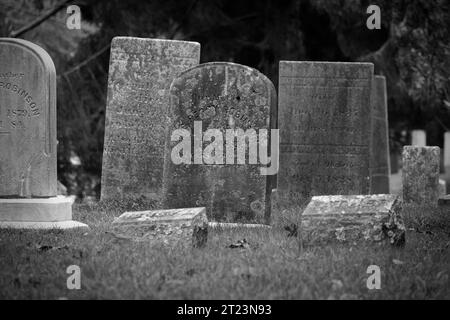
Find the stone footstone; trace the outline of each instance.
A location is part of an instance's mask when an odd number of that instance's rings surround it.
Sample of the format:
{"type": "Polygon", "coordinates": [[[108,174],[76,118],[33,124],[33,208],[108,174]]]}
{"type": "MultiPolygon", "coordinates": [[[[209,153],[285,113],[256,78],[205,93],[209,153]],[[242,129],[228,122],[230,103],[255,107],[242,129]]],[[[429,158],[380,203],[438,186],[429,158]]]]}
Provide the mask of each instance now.
{"type": "Polygon", "coordinates": [[[115,233],[132,239],[136,241],[161,241],[165,243],[172,243],[178,241],[192,241],[193,247],[200,248],[206,245],[208,233],[208,220],[206,216],[206,209],[202,207],[200,208],[190,208],[131,212],[125,212],[113,221],[113,229],[115,233]]]}
{"type": "Polygon", "coordinates": [[[108,90],[105,123],[105,135],[102,170],[101,193],[101,200],[114,200],[119,199],[125,201],[143,200],[160,201],[163,174],[165,137],[169,104],[169,89],[172,81],[178,74],[198,64],[200,57],[200,43],[194,42],[159,39],[150,39],[130,37],[115,37],[111,43],[111,51],[108,80],[108,90]]]}
{"type": "Polygon", "coordinates": [[[405,146],[402,155],[403,163],[402,176],[403,200],[405,204],[411,204],[421,206],[437,206],[439,195],[439,182],[440,160],[440,147],[427,147],[405,146]]]}
{"type": "Polygon", "coordinates": [[[61,229],[88,228],[88,225],[78,222],[72,220],[72,207],[73,199],[69,197],[58,196],[49,198],[15,199],[0,199],[0,228],[29,229],[61,229]]]}
{"type": "Polygon", "coordinates": [[[327,196],[314,196],[301,216],[301,235],[306,244],[321,244],[331,242],[358,243],[362,241],[367,241],[373,243],[390,243],[391,245],[400,246],[405,243],[405,227],[402,216],[402,206],[400,198],[394,195],[383,194],[379,195],[349,195],[327,196]]]}

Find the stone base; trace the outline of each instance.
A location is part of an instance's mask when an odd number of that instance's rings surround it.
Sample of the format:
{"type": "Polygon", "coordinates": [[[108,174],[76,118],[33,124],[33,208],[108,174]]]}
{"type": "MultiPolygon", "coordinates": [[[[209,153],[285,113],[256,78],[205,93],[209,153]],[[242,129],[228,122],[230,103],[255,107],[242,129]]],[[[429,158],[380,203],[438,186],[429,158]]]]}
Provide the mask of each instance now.
{"type": "Polygon", "coordinates": [[[68,229],[84,227],[85,228],[89,226],[72,220],[72,207],[73,199],[69,197],[57,196],[58,197],[44,198],[18,199],[0,199],[0,228],[29,229],[68,229]]]}
{"type": "Polygon", "coordinates": [[[89,226],[80,222],[69,220],[70,221],[48,222],[0,222],[0,229],[10,228],[13,229],[29,229],[44,230],[59,229],[63,230],[79,228],[89,228],[89,226]]]}

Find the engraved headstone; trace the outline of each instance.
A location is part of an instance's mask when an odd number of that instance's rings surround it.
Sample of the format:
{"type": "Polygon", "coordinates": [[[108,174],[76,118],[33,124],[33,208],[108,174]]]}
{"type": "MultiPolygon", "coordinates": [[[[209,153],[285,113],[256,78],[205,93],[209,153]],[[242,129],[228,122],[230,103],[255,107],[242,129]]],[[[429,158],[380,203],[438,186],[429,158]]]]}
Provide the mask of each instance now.
{"type": "Polygon", "coordinates": [[[261,163],[262,156],[267,156],[270,151],[270,128],[275,128],[276,102],[276,93],[273,85],[269,79],[256,70],[239,64],[219,62],[200,65],[185,72],[175,79],[171,87],[171,125],[168,131],[164,175],[164,207],[175,208],[195,206],[206,206],[209,219],[214,221],[248,223],[268,223],[270,216],[270,197],[272,176],[261,174],[261,168],[266,166],[261,163]],[[176,160],[180,154],[184,155],[182,161],[176,160]],[[184,145],[186,148],[180,153],[180,147],[184,145]]]}
{"type": "Polygon", "coordinates": [[[370,155],[370,194],[389,194],[390,161],[389,156],[388,116],[387,109],[387,105],[386,82],[385,77],[381,76],[374,76],[372,85],[371,104],[372,105],[371,126],[370,155]]]}
{"type": "Polygon", "coordinates": [[[357,195],[317,196],[313,197],[303,213],[301,219],[301,234],[303,239],[309,243],[317,243],[334,241],[341,242],[351,242],[362,241],[379,242],[386,241],[393,245],[403,245],[405,241],[405,226],[402,217],[402,209],[401,202],[398,196],[386,194],[380,194],[378,195],[357,195]]]}
{"type": "Polygon", "coordinates": [[[167,113],[169,105],[169,88],[172,81],[178,74],[198,64],[200,56],[200,44],[195,42],[125,37],[117,37],[112,40],[109,70],[102,174],[101,195],[102,200],[143,198],[151,200],[160,200],[163,173],[165,136],[167,113]]]}
{"type": "Polygon", "coordinates": [[[193,247],[203,247],[206,245],[208,233],[208,222],[206,214],[206,209],[204,208],[189,208],[162,210],[131,212],[125,212],[113,221],[113,229],[115,233],[123,237],[128,237],[137,241],[148,241],[146,240],[167,242],[178,241],[192,241],[193,247]]]}
{"type": "Polygon", "coordinates": [[[445,172],[450,174],[450,132],[445,132],[444,137],[444,166],[445,172]]]}
{"type": "Polygon", "coordinates": [[[62,228],[85,227],[80,223],[71,221],[72,213],[71,208],[72,200],[61,196],[57,197],[57,173],[56,163],[57,159],[56,120],[56,74],[53,62],[49,55],[40,47],[28,41],[8,38],[0,38],[0,227],[21,228],[62,228]]]}
{"type": "Polygon", "coordinates": [[[403,159],[402,179],[403,191],[403,200],[405,204],[413,204],[423,206],[437,206],[439,195],[439,182],[440,160],[440,147],[427,147],[405,146],[403,149],[402,159],[403,159]]]}
{"type": "Polygon", "coordinates": [[[426,146],[426,132],[423,130],[413,130],[411,133],[411,145],[413,146],[417,146],[422,147],[426,146]]]}
{"type": "Polygon", "coordinates": [[[369,144],[371,115],[370,98],[373,70],[373,63],[342,63],[281,61],[279,72],[279,110],[278,123],[280,130],[280,168],[278,176],[278,205],[285,208],[294,205],[306,205],[311,196],[317,195],[350,194],[369,194],[369,144]]]}

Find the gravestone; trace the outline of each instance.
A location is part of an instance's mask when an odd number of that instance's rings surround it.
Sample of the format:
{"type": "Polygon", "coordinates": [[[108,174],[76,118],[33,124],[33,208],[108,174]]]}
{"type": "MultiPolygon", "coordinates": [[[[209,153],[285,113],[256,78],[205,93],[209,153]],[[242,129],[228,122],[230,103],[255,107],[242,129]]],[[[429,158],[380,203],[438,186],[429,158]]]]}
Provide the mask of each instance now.
{"type": "Polygon", "coordinates": [[[192,241],[193,247],[203,247],[206,245],[208,233],[208,222],[205,208],[184,208],[182,209],[158,210],[150,211],[126,212],[113,221],[113,231],[123,237],[128,237],[137,241],[162,241],[167,243],[175,241],[192,241]]]}
{"type": "Polygon", "coordinates": [[[450,174],[450,132],[445,132],[444,137],[444,168],[446,173],[449,174],[450,174]]]}
{"type": "Polygon", "coordinates": [[[403,200],[405,204],[412,204],[422,206],[436,206],[438,202],[439,194],[440,148],[438,147],[427,147],[405,146],[403,149],[402,160],[403,158],[402,182],[403,188],[403,200]]]}
{"type": "Polygon", "coordinates": [[[200,44],[195,42],[125,37],[117,37],[112,40],[108,82],[108,88],[102,173],[101,200],[118,199],[129,199],[142,198],[150,200],[160,200],[164,161],[164,149],[167,114],[169,103],[169,97],[168,93],[171,82],[179,73],[198,64],[200,55],[200,44]]]}
{"type": "Polygon", "coordinates": [[[417,146],[422,147],[426,146],[426,132],[423,130],[413,130],[411,133],[411,145],[413,146],[417,146]]]}
{"type": "Polygon", "coordinates": [[[317,195],[350,194],[369,194],[369,145],[371,117],[370,97],[373,72],[373,64],[369,63],[298,62],[294,61],[281,61],[279,71],[279,111],[278,122],[280,130],[280,168],[278,176],[278,206],[282,208],[294,205],[306,205],[311,196],[317,195]]]}
{"type": "Polygon", "coordinates": [[[301,231],[302,239],[309,243],[319,243],[336,241],[341,242],[358,242],[362,241],[379,242],[386,241],[393,245],[403,245],[405,241],[405,226],[402,217],[402,209],[401,202],[398,196],[386,194],[380,194],[378,195],[356,195],[318,196],[314,196],[303,213],[301,219],[301,231]]]}
{"type": "Polygon", "coordinates": [[[72,200],[65,197],[57,197],[57,180],[56,99],[56,74],[53,62],[49,55],[40,47],[28,41],[8,38],[0,38],[0,182],[0,227],[23,228],[62,228],[85,227],[80,223],[71,221],[72,213],[71,208],[72,200]]]}
{"type": "Polygon", "coordinates": [[[257,70],[239,64],[220,62],[201,64],[185,72],[175,79],[171,87],[171,125],[167,133],[167,140],[164,175],[164,207],[175,208],[195,206],[206,206],[209,220],[221,222],[252,223],[268,223],[270,218],[270,195],[273,176],[262,174],[261,153],[266,156],[271,143],[270,128],[276,128],[276,93],[272,82],[257,70]],[[183,143],[187,148],[182,153],[178,150],[183,143]],[[184,160],[177,160],[180,154],[184,154],[184,160]]]}
{"type": "Polygon", "coordinates": [[[448,205],[450,208],[450,195],[445,195],[447,196],[443,196],[439,198],[438,203],[439,206],[447,207],[448,205]]]}
{"type": "Polygon", "coordinates": [[[442,179],[439,179],[439,186],[439,190],[438,192],[439,196],[443,196],[447,195],[446,181],[442,179]]]}
{"type": "Polygon", "coordinates": [[[370,194],[389,194],[390,163],[389,154],[388,112],[387,107],[386,79],[382,76],[374,76],[372,86],[371,103],[372,107],[370,153],[370,194]]]}

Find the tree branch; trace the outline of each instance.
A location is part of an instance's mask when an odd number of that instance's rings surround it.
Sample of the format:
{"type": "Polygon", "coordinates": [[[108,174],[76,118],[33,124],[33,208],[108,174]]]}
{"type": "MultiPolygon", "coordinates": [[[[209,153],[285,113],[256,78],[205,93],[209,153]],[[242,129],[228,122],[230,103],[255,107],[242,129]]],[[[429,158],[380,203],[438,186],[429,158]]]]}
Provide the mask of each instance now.
{"type": "Polygon", "coordinates": [[[32,29],[36,27],[54,15],[67,4],[73,0],[62,0],[51,9],[44,14],[33,21],[32,22],[16,31],[12,31],[9,36],[13,38],[14,38],[18,37],[32,29]]]}

